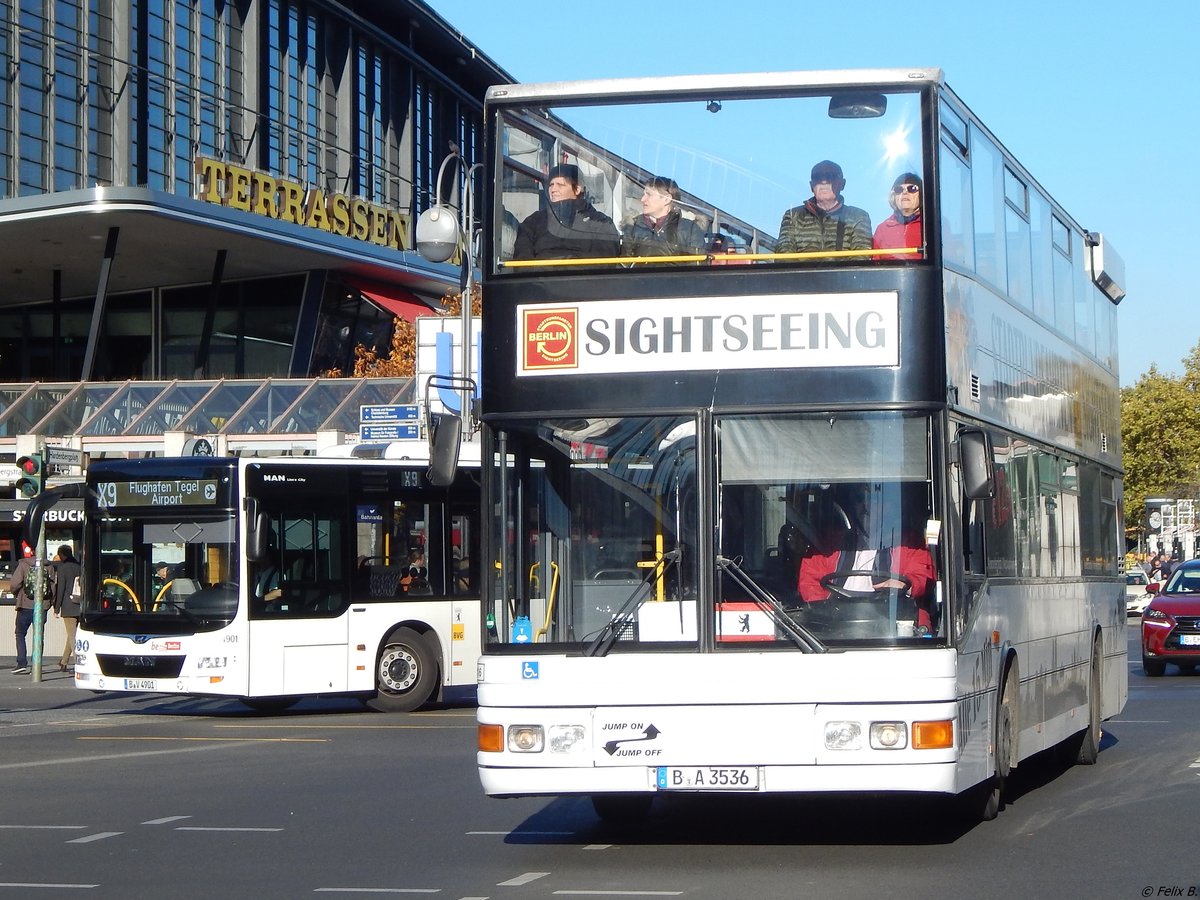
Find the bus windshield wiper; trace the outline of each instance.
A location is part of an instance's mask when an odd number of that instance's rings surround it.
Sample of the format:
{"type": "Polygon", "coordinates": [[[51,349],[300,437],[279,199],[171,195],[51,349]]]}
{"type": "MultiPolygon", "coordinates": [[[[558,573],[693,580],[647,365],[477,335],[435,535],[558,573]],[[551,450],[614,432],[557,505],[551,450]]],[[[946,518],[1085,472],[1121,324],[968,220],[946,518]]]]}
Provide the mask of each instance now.
{"type": "Polygon", "coordinates": [[[736,560],[718,555],[716,559],[717,566],[730,576],[734,583],[746,591],[752,601],[761,608],[801,651],[812,653],[824,653],[829,651],[824,644],[806,628],[793,620],[782,607],[777,598],[755,581],[749,574],[744,571],[736,560]]]}
{"type": "Polygon", "coordinates": [[[642,591],[648,584],[663,577],[672,565],[677,564],[681,556],[681,551],[677,549],[663,554],[646,573],[638,584],[597,635],[584,650],[583,655],[587,657],[605,656],[614,644],[620,629],[623,625],[632,623],[632,611],[645,596],[642,591]]]}

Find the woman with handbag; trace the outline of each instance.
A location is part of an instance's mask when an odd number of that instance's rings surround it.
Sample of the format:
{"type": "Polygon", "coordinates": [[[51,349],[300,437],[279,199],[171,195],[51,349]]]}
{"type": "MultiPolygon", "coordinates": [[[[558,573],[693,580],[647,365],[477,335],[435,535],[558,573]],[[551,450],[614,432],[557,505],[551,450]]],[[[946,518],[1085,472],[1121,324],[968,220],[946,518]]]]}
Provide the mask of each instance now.
{"type": "Polygon", "coordinates": [[[59,663],[59,671],[66,672],[73,664],[73,659],[76,629],[81,611],[81,566],[75,558],[69,545],[60,545],[55,558],[57,565],[57,576],[54,592],[53,608],[56,616],[62,617],[67,638],[59,663]]]}

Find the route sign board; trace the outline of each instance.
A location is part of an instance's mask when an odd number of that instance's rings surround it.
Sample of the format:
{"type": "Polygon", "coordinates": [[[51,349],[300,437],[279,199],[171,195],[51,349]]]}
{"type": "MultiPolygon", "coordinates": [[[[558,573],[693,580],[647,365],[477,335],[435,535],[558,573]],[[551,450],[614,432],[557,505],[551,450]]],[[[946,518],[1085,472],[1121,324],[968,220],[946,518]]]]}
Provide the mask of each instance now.
{"type": "Polygon", "coordinates": [[[418,418],[418,407],[414,404],[404,404],[396,405],[360,405],[360,423],[379,422],[395,423],[400,422],[416,422],[418,418]]]}
{"type": "Polygon", "coordinates": [[[403,440],[412,440],[419,437],[419,424],[414,421],[410,423],[394,422],[390,423],[360,424],[359,440],[364,443],[375,442],[385,442],[403,440]]]}

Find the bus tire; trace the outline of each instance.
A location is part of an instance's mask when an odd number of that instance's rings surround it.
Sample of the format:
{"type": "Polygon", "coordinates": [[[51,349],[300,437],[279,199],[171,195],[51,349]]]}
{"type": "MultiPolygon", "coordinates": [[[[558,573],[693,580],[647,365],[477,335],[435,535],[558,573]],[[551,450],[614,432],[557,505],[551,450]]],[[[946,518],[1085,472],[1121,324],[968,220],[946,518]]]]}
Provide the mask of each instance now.
{"type": "Polygon", "coordinates": [[[985,781],[968,790],[959,798],[962,818],[966,824],[994,820],[1004,806],[1004,790],[1012,768],[1012,761],[1015,754],[1017,719],[1018,681],[1016,666],[1009,663],[996,709],[994,740],[995,773],[985,781]]]}
{"type": "Polygon", "coordinates": [[[646,819],[652,805],[653,795],[645,792],[645,794],[604,794],[592,795],[591,800],[594,811],[600,819],[609,824],[622,825],[638,824],[646,819]]]}
{"type": "Polygon", "coordinates": [[[439,680],[437,660],[422,635],[407,626],[393,631],[386,639],[377,659],[376,672],[376,695],[365,702],[368,707],[381,712],[409,712],[419,708],[433,699],[439,680]]]}
{"type": "Polygon", "coordinates": [[[1085,729],[1070,737],[1062,743],[1061,762],[1068,765],[1094,765],[1099,759],[1099,747],[1102,733],[1101,700],[1100,646],[1097,642],[1093,647],[1088,686],[1088,723],[1085,729]]]}

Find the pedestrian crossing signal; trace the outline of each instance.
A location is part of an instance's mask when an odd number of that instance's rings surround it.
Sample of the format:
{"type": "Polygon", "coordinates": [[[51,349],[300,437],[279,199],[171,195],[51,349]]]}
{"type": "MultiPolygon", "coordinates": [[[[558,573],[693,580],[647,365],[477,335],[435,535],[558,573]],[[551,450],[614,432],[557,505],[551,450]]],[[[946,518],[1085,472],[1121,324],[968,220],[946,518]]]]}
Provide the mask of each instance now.
{"type": "Polygon", "coordinates": [[[20,474],[16,483],[16,493],[18,497],[32,498],[41,493],[44,488],[45,476],[45,468],[43,459],[40,454],[30,454],[19,458],[16,463],[20,474]]]}

